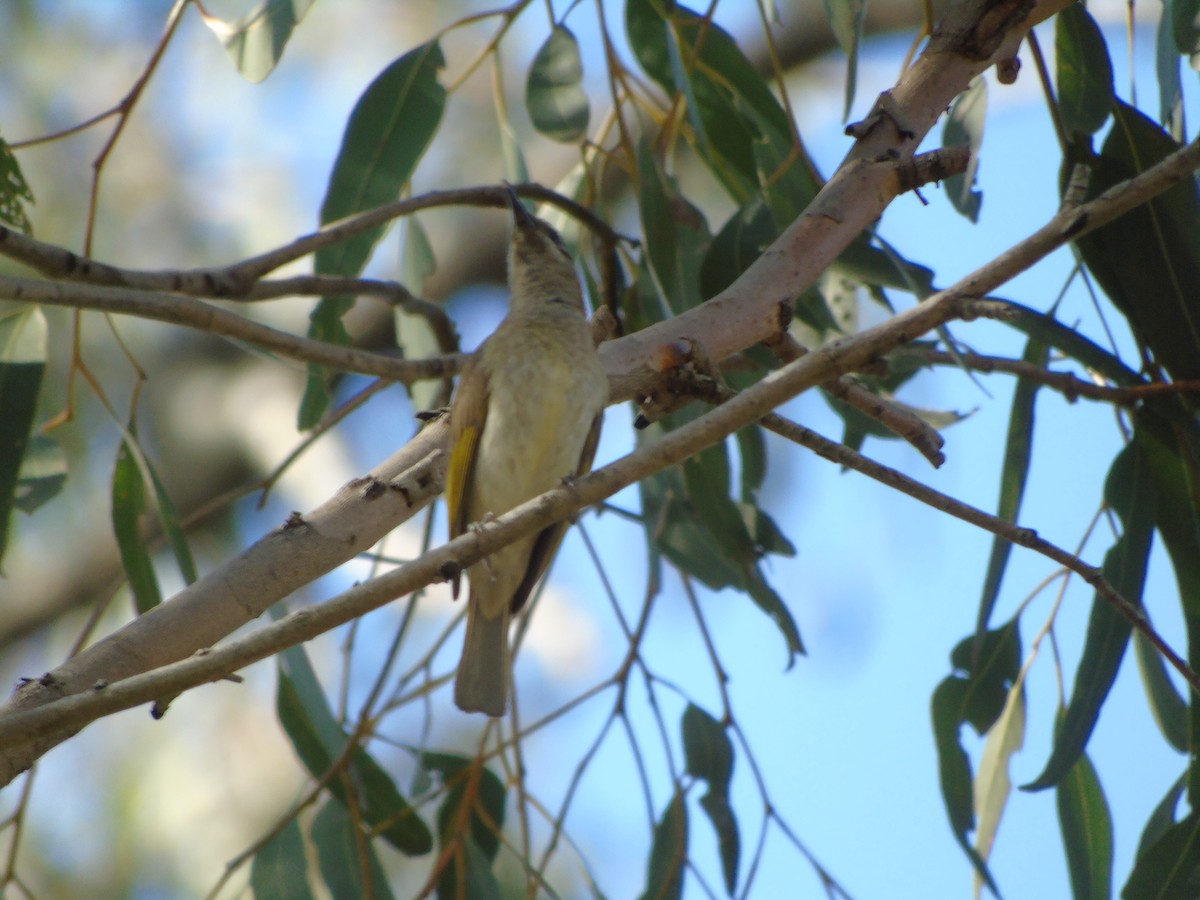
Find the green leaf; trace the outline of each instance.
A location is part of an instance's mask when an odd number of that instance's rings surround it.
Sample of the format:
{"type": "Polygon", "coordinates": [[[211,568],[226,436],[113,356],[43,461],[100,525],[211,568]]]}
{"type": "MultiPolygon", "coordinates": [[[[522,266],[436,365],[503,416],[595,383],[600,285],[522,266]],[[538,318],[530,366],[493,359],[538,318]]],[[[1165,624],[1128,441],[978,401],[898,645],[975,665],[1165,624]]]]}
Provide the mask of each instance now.
{"type": "MultiPolygon", "coordinates": [[[[431,241],[417,218],[411,217],[404,222],[400,280],[414,296],[423,296],[426,279],[437,269],[431,241]]],[[[425,316],[409,312],[397,307],[394,313],[394,320],[397,342],[405,358],[418,359],[438,354],[441,350],[436,334],[425,316]]],[[[415,411],[430,410],[442,389],[441,381],[431,379],[414,382],[406,386],[415,411]]]]}
{"type": "MultiPolygon", "coordinates": [[[[1081,757],[1116,676],[1129,640],[1132,625],[1098,594],[1094,598],[1084,649],[1076,675],[1074,688],[1050,757],[1041,775],[1022,789],[1033,791],[1056,785],[1081,757]]],[[[1113,462],[1105,487],[1105,499],[1122,520],[1124,531],[1105,556],[1103,576],[1129,602],[1140,605],[1154,525],[1155,490],[1146,456],[1135,441],[1125,447],[1113,462]]]]}
{"type": "Polygon", "coordinates": [[[760,552],[790,557],[796,555],[796,548],[784,534],[772,518],[759,507],[751,503],[738,503],[736,505],[742,515],[744,523],[754,545],[760,552]]]}
{"type": "Polygon", "coordinates": [[[729,800],[729,791],[734,759],[734,749],[724,726],[699,707],[689,703],[682,718],[682,735],[687,773],[706,782],[708,789],[699,802],[713,825],[718,841],[719,852],[727,892],[732,896],[736,888],[740,853],[740,840],[737,822],[729,800]]]}
{"type": "MultiPolygon", "coordinates": [[[[436,75],[444,65],[444,57],[437,40],[419,46],[391,63],[365,90],[351,113],[319,216],[322,225],[397,199],[439,128],[447,96],[436,75]]],[[[316,253],[315,268],[319,274],[356,275],[361,271],[386,226],[380,225],[316,253]]]]}
{"type": "Polygon", "coordinates": [[[263,81],[276,66],[294,29],[304,17],[314,0],[264,0],[235,22],[229,22],[201,11],[205,22],[221,42],[238,70],[249,82],[256,83],[263,81]]]}
{"type": "Polygon", "coordinates": [[[847,55],[847,74],[843,120],[849,117],[856,90],[858,51],[863,34],[866,16],[867,0],[824,0],[825,10],[836,39],[840,47],[847,55]]]}
{"type": "Polygon", "coordinates": [[[459,900],[477,898],[501,898],[504,893],[492,869],[492,862],[479,847],[474,838],[468,835],[463,840],[456,859],[443,870],[437,886],[437,897],[441,900],[459,900]],[[463,877],[460,888],[460,873],[463,877]]]}
{"type": "Polygon", "coordinates": [[[760,568],[756,566],[750,573],[747,589],[750,596],[757,606],[770,617],[784,638],[787,652],[786,666],[790,669],[795,664],[795,657],[806,653],[797,625],[782,597],[770,586],[762,575],[760,568]]]}
{"type": "Polygon", "coordinates": [[[678,900],[682,895],[687,858],[688,834],[688,819],[687,808],[683,794],[677,788],[655,829],[647,871],[647,888],[641,896],[642,900],[678,900]]]}
{"type": "Polygon", "coordinates": [[[729,496],[730,474],[728,455],[725,443],[719,442],[691,456],[681,464],[685,487],[694,515],[722,550],[723,554],[736,564],[743,567],[753,565],[758,555],[748,532],[740,510],[729,496]]]}
{"type": "MultiPolygon", "coordinates": [[[[1011,523],[1017,522],[1030,467],[1035,419],[1035,402],[1039,387],[1037,382],[1031,379],[1019,379],[1015,387],[1010,412],[1001,478],[997,517],[1011,523]]],[[[999,594],[1004,572],[1012,549],[1012,543],[997,537],[993,542],[977,617],[977,633],[981,635],[986,629],[999,594]]],[[[1049,359],[1049,346],[1042,341],[1031,338],[1026,344],[1022,360],[1040,369],[1045,369],[1049,359]]]]}
{"type": "Polygon", "coordinates": [[[1140,859],[1176,822],[1176,812],[1187,783],[1187,775],[1181,775],[1175,782],[1156,806],[1147,820],[1137,848],[1136,857],[1140,859]]]}
{"type": "Polygon", "coordinates": [[[176,508],[154,466],[143,456],[143,462],[154,493],[156,508],[160,522],[185,583],[191,585],[197,578],[195,562],[176,508]]]}
{"type": "Polygon", "coordinates": [[[175,507],[155,468],[137,443],[136,424],[131,420],[128,430],[128,436],[119,449],[112,482],[112,521],[120,553],[134,596],[136,609],[140,615],[161,602],[161,595],[149,550],[143,541],[141,523],[147,512],[146,489],[148,483],[153,492],[157,515],[185,582],[191,585],[197,578],[195,563],[175,507]]]}
{"type": "Polygon", "coordinates": [[[310,900],[315,896],[308,881],[303,838],[297,821],[293,818],[253,856],[250,873],[250,884],[255,900],[310,900]]]}
{"type": "Polygon", "coordinates": [[[944,182],[947,197],[956,210],[973,223],[978,221],[982,200],[982,193],[975,189],[978,165],[986,120],[987,104],[986,80],[977,76],[954,102],[943,130],[943,144],[947,146],[966,145],[971,152],[967,168],[964,173],[950,176],[944,182]]]}
{"type": "Polygon", "coordinates": [[[727,559],[708,531],[700,525],[687,498],[682,476],[677,467],[661,471],[639,483],[644,517],[648,534],[654,545],[673,563],[714,590],[732,586],[741,589],[745,586],[744,572],[727,559]]]}
{"type": "MultiPolygon", "coordinates": [[[[1076,241],[1084,260],[1119,311],[1127,318],[1138,338],[1175,380],[1200,378],[1200,246],[1194,238],[1200,231],[1200,206],[1195,179],[1186,178],[1153,199],[1076,241]]],[[[1095,196],[1118,182],[1143,172],[1179,148],[1179,144],[1137,110],[1118,101],[1114,104],[1114,122],[1098,158],[1083,161],[1093,163],[1088,196],[1095,196]]]]}
{"type": "MultiPolygon", "coordinates": [[[[437,40],[419,46],[390,64],[365,90],[351,113],[322,205],[320,220],[323,225],[395,200],[409,180],[439,127],[447,94],[436,78],[445,61],[437,40]]],[[[315,253],[314,267],[317,274],[355,276],[360,273],[387,227],[382,224],[315,253]]],[[[312,311],[309,338],[346,345],[349,339],[340,319],[354,302],[345,298],[324,297],[312,311]]],[[[329,403],[328,386],[323,369],[310,364],[308,384],[299,417],[302,430],[314,426],[329,403]]]]}
{"type": "MultiPolygon", "coordinates": [[[[307,770],[316,778],[323,778],[344,752],[349,738],[334,718],[303,648],[293,646],[279,655],[279,680],[277,694],[277,711],[282,725],[307,770]]],[[[433,845],[432,834],[417,813],[400,794],[391,778],[364,748],[356,746],[342,771],[328,782],[329,790],[338,801],[348,808],[353,804],[361,818],[397,849],[410,856],[427,853],[433,845]]]]}
{"type": "Polygon", "coordinates": [[[46,349],[46,323],[41,308],[34,306],[6,307],[0,314],[0,561],[6,549],[12,510],[17,501],[18,480],[27,454],[36,414],[37,402],[45,369],[46,349]]]}
{"type": "Polygon", "coordinates": [[[653,281],[668,315],[676,315],[699,304],[703,299],[699,278],[702,262],[710,241],[709,232],[703,214],[679,192],[675,180],[664,173],[647,140],[643,139],[638,146],[637,158],[639,173],[639,209],[645,241],[645,251],[653,281]]]}
{"type": "Polygon", "coordinates": [[[993,892],[998,894],[985,860],[971,843],[970,834],[976,827],[974,787],[970,760],[961,743],[961,727],[969,722],[978,734],[987,733],[1001,717],[1020,669],[1021,646],[1017,619],[1013,620],[1000,628],[986,632],[981,641],[973,635],[960,641],[951,653],[952,674],[943,680],[934,691],[931,706],[934,736],[938,759],[940,786],[950,825],[956,840],[978,873],[993,892]]]}
{"type": "Polygon", "coordinates": [[[1176,411],[1171,407],[1163,409],[1162,405],[1150,404],[1138,411],[1135,420],[1134,441],[1147,458],[1149,471],[1155,487],[1155,523],[1172,563],[1184,612],[1190,621],[1200,617],[1200,511],[1191,498],[1198,496],[1194,475],[1198,467],[1196,442],[1187,440],[1186,434],[1167,416],[1176,411]]]}
{"type": "MultiPolygon", "coordinates": [[[[730,477],[726,446],[722,443],[706,449],[678,467],[663,470],[639,483],[648,538],[672,563],[716,591],[729,586],[744,592],[775,622],[785,640],[788,667],[794,664],[795,656],[805,652],[797,626],[785,603],[765,580],[758,561],[765,550],[794,552],[794,548],[763,513],[749,513],[729,498],[730,477]],[[750,528],[761,529],[762,544],[752,538],[750,528]]],[[[639,432],[639,442],[651,440],[663,430],[677,427],[696,414],[686,409],[665,417],[663,421],[639,432]]]]}
{"type": "Polygon", "coordinates": [[[463,897],[500,897],[499,887],[491,868],[500,845],[500,835],[506,812],[506,791],[499,778],[479,760],[453,754],[427,752],[421,755],[420,762],[423,770],[439,774],[446,790],[446,796],[438,810],[439,845],[443,854],[449,849],[452,856],[443,869],[438,884],[438,897],[451,900],[463,897]]]}
{"type": "Polygon", "coordinates": [[[1082,364],[1086,368],[1092,369],[1119,385],[1130,386],[1146,383],[1140,374],[1128,367],[1119,359],[1072,328],[1061,323],[1054,317],[1011,301],[1004,301],[1006,308],[1006,323],[1030,338],[1042,341],[1082,364]]]}
{"type": "Polygon", "coordinates": [[[68,468],[65,453],[59,441],[45,435],[34,434],[27,443],[13,495],[13,506],[25,513],[31,513],[58,495],[66,481],[68,468]]]}
{"type": "Polygon", "coordinates": [[[1135,655],[1151,712],[1164,737],[1171,746],[1182,754],[1188,751],[1188,712],[1187,703],[1176,688],[1170,677],[1162,656],[1147,637],[1140,632],[1133,634],[1135,655]]]}
{"type": "Polygon", "coordinates": [[[1087,755],[1083,754],[1059,784],[1056,791],[1057,810],[1074,898],[1078,900],[1108,900],[1112,895],[1113,826],[1109,807],[1096,772],[1087,755]]]}
{"type": "Polygon", "coordinates": [[[447,795],[438,812],[439,833],[444,842],[451,834],[452,828],[462,813],[464,804],[469,804],[470,823],[469,834],[488,860],[493,860],[500,846],[499,832],[504,823],[506,811],[506,791],[503,783],[492,770],[484,766],[476,759],[454,754],[427,752],[420,756],[421,766],[428,771],[438,773],[447,787],[447,795]]]}
{"type": "Polygon", "coordinates": [[[330,801],[325,803],[315,817],[312,827],[312,838],[317,850],[319,868],[334,900],[361,900],[366,897],[387,900],[393,896],[369,836],[356,827],[354,819],[342,804],[330,801]]]}
{"type": "Polygon", "coordinates": [[[1194,69],[1200,62],[1197,57],[1200,52],[1200,0],[1171,0],[1167,5],[1172,21],[1172,30],[1175,37],[1177,52],[1188,58],[1194,69]]]}
{"type": "MultiPolygon", "coordinates": [[[[1184,138],[1183,106],[1183,90],[1180,72],[1180,59],[1176,48],[1170,14],[1164,14],[1160,16],[1156,36],[1156,72],[1159,89],[1160,121],[1176,141],[1184,138]]],[[[1200,10],[1200,2],[1196,2],[1196,7],[1200,10]]],[[[1172,2],[1169,6],[1177,5],[1172,2]]]]}
{"type": "Polygon", "coordinates": [[[34,202],[34,197],[9,146],[4,140],[0,138],[0,221],[16,228],[27,235],[32,234],[32,228],[25,206],[34,202]]]}
{"type": "Polygon", "coordinates": [[[643,69],[670,94],[680,92],[688,99],[689,117],[698,117],[697,149],[703,162],[740,207],[766,191],[769,178],[775,181],[769,192],[779,199],[790,197],[802,208],[820,187],[804,148],[795,146],[788,116],[764,79],[728,33],[707,16],[701,16],[677,3],[663,4],[653,0],[631,0],[626,5],[626,29],[630,46],[643,69]],[[769,150],[769,158],[788,164],[783,171],[775,171],[757,151],[769,150]]]}
{"type": "Polygon", "coordinates": [[[582,87],[583,71],[579,45],[573,33],[565,26],[557,25],[537,53],[529,72],[526,87],[526,104],[534,126],[540,133],[562,143],[576,143],[586,136],[590,113],[588,97],[582,87]]]}
{"type": "MultiPolygon", "coordinates": [[[[117,452],[111,487],[111,520],[121,559],[133,596],[136,611],[140,615],[160,604],[162,598],[151,555],[141,535],[141,521],[146,510],[143,474],[138,462],[140,450],[123,441],[117,452]]],[[[136,427],[131,420],[128,433],[136,438],[136,427]]]]}
{"type": "Polygon", "coordinates": [[[762,429],[756,425],[750,425],[738,430],[734,436],[739,448],[741,480],[741,499],[747,503],[752,503],[765,480],[767,468],[766,445],[762,429]]]}
{"type": "Polygon", "coordinates": [[[1055,41],[1059,110],[1063,124],[1070,134],[1091,135],[1099,131],[1109,117],[1114,97],[1113,72],[1104,38],[1098,26],[1082,4],[1073,2],[1056,15],[1055,41]]]}
{"type": "Polygon", "coordinates": [[[1011,759],[1023,746],[1026,724],[1026,701],[1022,684],[1015,684],[1010,690],[1002,713],[988,733],[973,786],[977,825],[975,847],[981,859],[988,860],[998,831],[1000,822],[1010,796],[1012,787],[1009,769],[1011,759]]]}
{"type": "Polygon", "coordinates": [[[1172,826],[1138,858],[1131,876],[1123,888],[1121,896],[1127,900],[1190,898],[1200,896],[1200,814],[1194,813],[1172,826]]]}
{"type": "Polygon", "coordinates": [[[779,232],[768,208],[762,200],[757,200],[734,212],[709,245],[700,269],[701,294],[706,297],[713,297],[728,287],[746,271],[749,267],[776,238],[779,232]]]}

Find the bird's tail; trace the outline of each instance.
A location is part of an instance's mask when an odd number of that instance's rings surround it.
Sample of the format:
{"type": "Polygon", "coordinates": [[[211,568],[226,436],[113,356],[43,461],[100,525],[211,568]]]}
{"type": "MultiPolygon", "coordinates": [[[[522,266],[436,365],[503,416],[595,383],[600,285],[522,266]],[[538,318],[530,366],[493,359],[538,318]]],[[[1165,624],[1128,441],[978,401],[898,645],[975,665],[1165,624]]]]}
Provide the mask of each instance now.
{"type": "Polygon", "coordinates": [[[479,711],[494,717],[503,716],[506,710],[507,688],[509,673],[509,647],[508,634],[511,614],[506,603],[501,614],[491,618],[485,615],[472,590],[464,646],[456,677],[454,697],[457,706],[465,712],[479,711]]]}

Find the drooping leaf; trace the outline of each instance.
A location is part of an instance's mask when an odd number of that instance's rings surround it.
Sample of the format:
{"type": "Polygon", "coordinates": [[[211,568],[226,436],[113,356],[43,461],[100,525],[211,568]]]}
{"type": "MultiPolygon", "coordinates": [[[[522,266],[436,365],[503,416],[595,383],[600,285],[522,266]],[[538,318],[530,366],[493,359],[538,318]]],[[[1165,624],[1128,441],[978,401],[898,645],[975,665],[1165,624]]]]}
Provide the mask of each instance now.
{"type": "Polygon", "coordinates": [[[965,172],[948,177],[944,183],[947,197],[958,212],[972,222],[977,222],[982,204],[982,193],[976,189],[976,181],[987,111],[987,92],[985,79],[977,76],[961,95],[955,99],[943,130],[943,142],[945,146],[966,145],[970,150],[970,160],[965,172]]]}
{"type": "Polygon", "coordinates": [[[1181,753],[1186,753],[1188,746],[1188,712],[1187,703],[1176,688],[1169,675],[1163,657],[1146,636],[1139,632],[1133,635],[1135,654],[1150,710],[1164,737],[1171,746],[1181,753]]]}
{"type": "MultiPolygon", "coordinates": [[[[390,64],[363,92],[349,118],[321,208],[320,223],[324,225],[344,217],[395,200],[406,185],[440,125],[446,98],[445,89],[438,83],[438,71],[446,64],[438,41],[416,47],[390,64]]],[[[353,275],[361,271],[386,226],[381,225],[316,252],[315,271],[324,274],[353,275]]]]}
{"type": "Polygon", "coordinates": [[[565,26],[557,25],[537,53],[529,72],[526,87],[526,105],[535,128],[552,139],[565,143],[576,143],[586,135],[590,113],[588,97],[582,86],[583,70],[579,44],[573,33],[565,26]]]}
{"type": "Polygon", "coordinates": [[[707,530],[727,558],[740,567],[752,566],[758,556],[740,511],[729,495],[730,475],[728,452],[724,442],[719,442],[688,458],[681,465],[683,472],[685,489],[693,511],[701,526],[707,530]]]}
{"type": "MultiPolygon", "coordinates": [[[[350,739],[334,718],[319,684],[302,647],[291,647],[279,655],[279,680],[277,694],[277,714],[299,757],[313,777],[322,778],[343,754],[350,739]]],[[[358,817],[380,831],[381,836],[397,849],[409,856],[425,854],[433,845],[432,834],[420,817],[399,792],[390,776],[362,746],[353,749],[342,771],[327,782],[330,792],[343,806],[356,808],[358,817]]]]}
{"type": "Polygon", "coordinates": [[[10,225],[28,235],[32,233],[32,226],[25,207],[34,203],[34,198],[17,161],[7,143],[0,137],[0,222],[10,225]]]}
{"type": "MultiPolygon", "coordinates": [[[[1195,421],[1178,400],[1165,399],[1147,404],[1135,414],[1134,440],[1146,457],[1155,492],[1154,523],[1169,557],[1174,573],[1187,634],[1200,633],[1200,506],[1195,499],[1199,494],[1195,473],[1200,470],[1200,442],[1193,429],[1176,422],[1181,415],[1187,423],[1195,421]]],[[[1194,797],[1200,789],[1200,763],[1194,753],[1189,755],[1188,794],[1194,797]]],[[[1200,717],[1189,713],[1184,719],[1187,729],[1186,747],[1195,747],[1200,738],[1200,717]]],[[[1157,719],[1164,714],[1168,716],[1177,705],[1169,699],[1161,706],[1162,697],[1155,692],[1153,711],[1157,719]]],[[[1188,662],[1194,668],[1200,665],[1200,648],[1195,641],[1189,641],[1188,662]]]]}
{"type": "Polygon", "coordinates": [[[1055,42],[1059,111],[1064,127],[1072,134],[1091,135],[1099,131],[1110,115],[1114,95],[1112,66],[1101,30],[1082,4],[1074,3],[1065,7],[1056,16],[1055,42]]]}
{"type": "MultiPolygon", "coordinates": [[[[1074,687],[1050,757],[1041,775],[1022,789],[1039,790],[1057,784],[1082,755],[1116,676],[1129,641],[1131,625],[1098,593],[1094,598],[1084,649],[1076,675],[1074,687]]],[[[1155,491],[1146,456],[1135,441],[1125,447],[1113,463],[1105,487],[1105,499],[1123,522],[1123,533],[1106,554],[1102,572],[1106,580],[1129,602],[1140,605],[1154,525],[1155,491]]]]}
{"type": "Polygon", "coordinates": [[[706,782],[707,790],[700,803],[711,822],[717,837],[719,853],[727,892],[732,896],[736,888],[740,855],[740,840],[737,822],[730,802],[729,791],[734,759],[734,749],[725,728],[706,712],[690,703],[682,717],[682,735],[687,773],[706,782]]]}
{"type": "Polygon", "coordinates": [[[662,4],[652,0],[631,0],[626,5],[626,29],[630,46],[643,69],[669,93],[682,92],[699,121],[697,148],[702,160],[739,206],[765,191],[769,178],[774,180],[768,194],[793,195],[801,209],[820,187],[804,148],[796,146],[786,113],[768,85],[731,36],[712,20],[676,3],[662,4]],[[770,158],[788,162],[784,168],[769,166],[769,172],[762,169],[764,158],[755,152],[769,148],[770,158]]]}
{"type": "MultiPolygon", "coordinates": [[[[124,440],[118,449],[111,485],[111,521],[123,567],[133,596],[135,609],[138,614],[143,614],[158,605],[162,598],[151,555],[142,535],[141,525],[146,509],[144,479],[137,457],[140,451],[124,440]]],[[[128,431],[131,436],[136,437],[136,426],[131,421],[128,431]]]]}
{"type": "Polygon", "coordinates": [[[136,610],[140,614],[161,603],[161,595],[150,552],[143,539],[142,524],[150,511],[146,490],[148,486],[153,496],[153,509],[174,556],[184,582],[191,585],[197,578],[196,566],[175,506],[155,468],[138,441],[136,423],[131,419],[124,440],[118,450],[111,487],[111,514],[114,531],[122,561],[134,596],[136,610]]]}
{"type": "Polygon", "coordinates": [[[981,735],[991,730],[1002,714],[1019,672],[1021,651],[1018,621],[1014,619],[1000,628],[986,632],[981,642],[973,635],[960,641],[951,653],[952,673],[935,688],[931,706],[934,736],[938,759],[940,786],[950,825],[956,840],[990,890],[998,894],[985,860],[973,845],[969,835],[976,829],[975,801],[971,763],[961,741],[961,727],[968,723],[981,735]]]}
{"type": "MultiPolygon", "coordinates": [[[[1011,688],[1002,713],[988,733],[973,786],[976,820],[975,848],[981,859],[989,860],[994,842],[999,830],[999,825],[1011,793],[1011,782],[1009,767],[1012,758],[1023,746],[1026,723],[1026,704],[1023,684],[1018,683],[1011,688]]],[[[976,872],[977,881],[982,879],[976,872]]]]}
{"type": "MultiPolygon", "coordinates": [[[[797,655],[805,652],[798,628],[783,599],[768,584],[759,565],[763,552],[795,551],[765,513],[749,512],[729,498],[730,480],[727,448],[723,442],[701,452],[679,467],[663,470],[639,483],[648,536],[652,542],[672,563],[716,591],[729,586],[746,593],[774,622],[785,639],[789,669],[797,655]],[[763,543],[756,542],[752,530],[762,530],[763,543]]],[[[639,441],[653,440],[660,430],[676,427],[696,414],[687,409],[670,414],[660,423],[639,433],[639,441]]]]}
{"type": "Polygon", "coordinates": [[[1096,772],[1087,755],[1083,754],[1059,784],[1056,791],[1057,809],[1074,900],[1106,900],[1112,896],[1113,826],[1108,803],[1096,772]]]}
{"type": "Polygon", "coordinates": [[[204,21],[222,43],[239,72],[249,81],[255,83],[263,81],[277,65],[293,31],[308,11],[314,0],[264,0],[235,22],[229,22],[203,12],[204,21]]]}
{"type": "MultiPolygon", "coordinates": [[[[1200,378],[1200,245],[1194,238],[1200,231],[1200,201],[1195,180],[1186,178],[1153,199],[1076,241],[1087,265],[1119,311],[1127,318],[1138,338],[1175,380],[1200,378]]],[[[1092,164],[1088,196],[1094,196],[1121,181],[1144,171],[1178,149],[1180,145],[1139,111],[1118,101],[1113,104],[1114,121],[1098,158],[1081,160],[1092,164]]]]}
{"type": "Polygon", "coordinates": [[[1166,830],[1138,859],[1121,895],[1126,900],[1189,898],[1200,895],[1200,814],[1194,812],[1166,830]]]}
{"type": "MultiPolygon", "coordinates": [[[[409,180],[440,125],[447,94],[436,77],[445,60],[437,40],[416,47],[389,65],[366,89],[351,112],[319,216],[322,225],[395,200],[409,180]]],[[[318,274],[355,276],[360,273],[387,227],[381,224],[316,252],[313,266],[318,274]]],[[[316,340],[344,344],[350,340],[340,319],[354,302],[342,297],[325,297],[312,309],[309,336],[316,340]]],[[[300,428],[313,427],[328,406],[329,394],[324,369],[310,364],[308,383],[299,414],[300,428]]]]}
{"type": "Polygon", "coordinates": [[[648,865],[646,890],[641,896],[642,900],[678,900],[682,896],[687,857],[688,837],[688,819],[687,806],[683,795],[677,788],[655,828],[648,865]]]}
{"type": "MultiPolygon", "coordinates": [[[[1039,388],[1037,382],[1031,379],[1020,379],[1016,384],[1011,404],[1004,459],[1001,473],[1000,494],[996,516],[1008,522],[1017,523],[1031,462],[1036,398],[1039,388]]],[[[977,634],[982,635],[986,629],[998,597],[1003,576],[1013,545],[997,537],[993,542],[977,617],[977,634]]],[[[1031,338],[1026,344],[1022,360],[1039,369],[1045,368],[1049,358],[1049,346],[1042,341],[1031,338]]]]}
{"type": "Polygon", "coordinates": [[[310,900],[315,897],[308,880],[303,838],[297,821],[293,818],[253,856],[250,873],[250,884],[255,900],[310,900]]]}
{"type": "MultiPolygon", "coordinates": [[[[1160,16],[1156,36],[1156,74],[1159,91],[1160,121],[1175,140],[1182,140],[1184,136],[1183,109],[1183,90],[1180,72],[1180,58],[1175,46],[1174,32],[1170,15],[1165,14],[1160,16]]],[[[1196,6],[1200,10],[1200,2],[1196,6]]]]}
{"type": "Polygon", "coordinates": [[[37,402],[45,369],[46,351],[46,323],[41,308],[32,306],[24,306],[0,312],[0,561],[4,555],[8,540],[8,532],[22,466],[26,458],[35,419],[37,402]]]}
{"type": "Polygon", "coordinates": [[[700,270],[701,293],[705,297],[712,297],[724,290],[745,272],[779,234],[767,206],[760,200],[756,201],[734,212],[710,243],[700,270]]]}
{"type": "Polygon", "coordinates": [[[500,779],[477,759],[453,754],[426,752],[421,757],[422,770],[439,775],[447,793],[439,807],[437,815],[440,848],[444,854],[448,849],[453,855],[442,871],[438,883],[438,897],[453,900],[462,897],[499,897],[499,888],[491,867],[500,846],[499,834],[504,822],[506,807],[506,791],[500,779]]]}
{"type": "Polygon", "coordinates": [[[1172,30],[1175,38],[1177,52],[1188,58],[1194,69],[1200,62],[1197,57],[1200,52],[1200,0],[1171,0],[1167,8],[1172,20],[1172,30]]]}
{"type": "Polygon", "coordinates": [[[638,146],[639,208],[645,240],[645,252],[653,282],[669,315],[676,315],[699,304],[703,299],[699,277],[704,256],[710,242],[710,235],[703,214],[683,196],[673,179],[666,175],[647,142],[643,139],[638,146]]]}
{"type": "Polygon", "coordinates": [[[735,435],[739,450],[741,482],[741,499],[748,504],[754,501],[765,480],[767,468],[766,447],[762,429],[754,424],[738,430],[735,435]]]}
{"type": "Polygon", "coordinates": [[[1148,460],[1147,468],[1155,489],[1155,525],[1171,560],[1184,613],[1191,621],[1200,617],[1200,511],[1192,499],[1198,495],[1193,473],[1197,471],[1197,457],[1200,452],[1195,440],[1189,441],[1185,432],[1177,429],[1170,417],[1177,409],[1174,405],[1148,404],[1135,417],[1134,441],[1148,460]]]}
{"type": "MultiPolygon", "coordinates": [[[[414,296],[423,296],[425,281],[437,268],[430,237],[414,215],[405,221],[403,231],[400,280],[414,296]]],[[[397,307],[394,316],[397,342],[405,358],[418,359],[434,355],[441,351],[437,337],[427,318],[417,313],[411,313],[397,307]]],[[[415,411],[430,410],[442,387],[438,380],[422,380],[406,385],[415,411]]]]}
{"type": "Polygon", "coordinates": [[[313,822],[311,833],[321,874],[334,900],[360,900],[365,897],[388,900],[393,897],[385,874],[368,835],[358,828],[353,817],[341,803],[329,799],[319,810],[313,822]]]}
{"type": "Polygon", "coordinates": [[[13,496],[13,507],[25,513],[31,513],[56,496],[66,482],[68,468],[66,456],[61,444],[57,440],[45,435],[34,434],[27,443],[13,496]]]}
{"type": "Polygon", "coordinates": [[[1181,775],[1168,790],[1152,812],[1147,820],[1140,838],[1136,855],[1137,859],[1143,857],[1149,850],[1177,821],[1176,814],[1180,800],[1187,785],[1187,775],[1181,775]]]}
{"type": "Polygon", "coordinates": [[[824,0],[825,11],[840,48],[847,54],[847,69],[843,121],[849,117],[856,91],[858,59],[858,50],[864,31],[867,5],[866,0],[824,0]]]}
{"type": "Polygon", "coordinates": [[[1049,315],[1011,301],[1005,301],[1007,321],[1013,328],[1031,338],[1047,344],[1090,369],[1119,385],[1128,386],[1144,383],[1144,379],[1134,370],[1128,367],[1118,358],[1075,330],[1049,315]]]}

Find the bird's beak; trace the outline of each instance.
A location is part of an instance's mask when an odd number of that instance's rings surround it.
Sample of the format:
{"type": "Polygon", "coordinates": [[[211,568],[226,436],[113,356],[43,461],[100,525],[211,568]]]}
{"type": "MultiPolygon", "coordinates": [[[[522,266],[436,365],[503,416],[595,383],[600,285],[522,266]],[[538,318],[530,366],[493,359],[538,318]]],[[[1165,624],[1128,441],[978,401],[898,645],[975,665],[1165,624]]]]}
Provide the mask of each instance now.
{"type": "Polygon", "coordinates": [[[536,220],[526,207],[510,184],[505,183],[506,194],[516,227],[521,228],[527,228],[533,226],[536,220]]]}

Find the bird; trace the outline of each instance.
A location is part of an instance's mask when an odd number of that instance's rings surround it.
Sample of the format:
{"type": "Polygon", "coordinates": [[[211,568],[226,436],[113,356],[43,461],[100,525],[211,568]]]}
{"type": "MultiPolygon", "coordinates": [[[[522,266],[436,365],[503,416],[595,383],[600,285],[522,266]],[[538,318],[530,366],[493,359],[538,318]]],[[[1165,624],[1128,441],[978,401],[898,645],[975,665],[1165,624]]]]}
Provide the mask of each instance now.
{"type": "MultiPolygon", "coordinates": [[[[507,259],[510,305],[504,320],[466,362],[449,412],[449,456],[446,485],[450,538],[458,537],[474,524],[497,516],[591,469],[609,394],[608,381],[595,349],[575,265],[556,230],[527,210],[512,186],[505,186],[513,225],[507,259]]],[[[466,631],[453,696],[459,709],[499,717],[506,713],[510,670],[509,626],[552,561],[567,526],[564,520],[495,551],[466,569],[469,590],[466,631]]],[[[455,600],[459,592],[459,578],[455,575],[452,586],[455,600]]]]}

